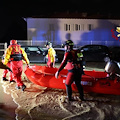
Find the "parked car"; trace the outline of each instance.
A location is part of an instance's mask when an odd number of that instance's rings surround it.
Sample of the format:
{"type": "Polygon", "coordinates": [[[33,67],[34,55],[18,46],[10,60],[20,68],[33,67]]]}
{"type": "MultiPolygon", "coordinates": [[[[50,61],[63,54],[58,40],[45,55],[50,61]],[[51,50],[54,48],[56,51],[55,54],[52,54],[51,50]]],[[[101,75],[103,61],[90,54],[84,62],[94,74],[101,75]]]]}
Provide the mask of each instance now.
{"type": "MultiPolygon", "coordinates": [[[[25,51],[26,52],[31,63],[33,62],[36,63],[40,62],[45,63],[47,62],[48,58],[46,57],[47,51],[48,50],[45,50],[42,48],[38,46],[21,46],[25,51]]],[[[56,54],[56,62],[58,62],[58,58],[56,54]]]]}
{"type": "Polygon", "coordinates": [[[65,51],[64,48],[54,48],[56,52],[57,58],[58,56],[58,61],[61,62],[62,62],[62,59],[63,61],[65,51]]]}
{"type": "Polygon", "coordinates": [[[120,46],[112,46],[114,47],[109,47],[110,52],[111,50],[112,56],[112,60],[119,62],[120,62],[120,46]]]}
{"type": "Polygon", "coordinates": [[[110,61],[111,57],[111,54],[108,47],[103,45],[86,45],[82,47],[81,46],[81,51],[83,51],[84,59],[84,61],[94,61],[92,62],[97,61],[106,61],[104,62],[110,61]]]}

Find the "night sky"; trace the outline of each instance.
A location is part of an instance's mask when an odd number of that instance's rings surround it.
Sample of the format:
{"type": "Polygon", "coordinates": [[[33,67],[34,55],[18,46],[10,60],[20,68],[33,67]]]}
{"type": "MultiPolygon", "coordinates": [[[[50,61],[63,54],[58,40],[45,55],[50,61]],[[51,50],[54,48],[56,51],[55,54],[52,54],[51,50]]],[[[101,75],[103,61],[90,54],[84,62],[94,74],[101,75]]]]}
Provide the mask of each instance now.
{"type": "MultiPolygon", "coordinates": [[[[90,1],[84,0],[42,0],[26,0],[22,1],[12,0],[6,1],[8,0],[4,0],[0,2],[0,13],[1,17],[0,22],[1,29],[0,30],[0,42],[8,42],[9,44],[10,39],[26,40],[27,38],[27,25],[26,21],[24,21],[23,17],[42,17],[40,18],[54,17],[54,15],[58,14],[58,18],[60,13],[68,13],[66,12],[73,13],[86,13],[90,15],[95,14],[105,15],[108,16],[109,14],[114,17],[114,16],[120,18],[119,7],[120,9],[118,2],[114,0],[115,1],[110,1],[106,2],[105,0],[88,0],[90,1]]],[[[68,16],[71,17],[73,16],[68,16]]]]}

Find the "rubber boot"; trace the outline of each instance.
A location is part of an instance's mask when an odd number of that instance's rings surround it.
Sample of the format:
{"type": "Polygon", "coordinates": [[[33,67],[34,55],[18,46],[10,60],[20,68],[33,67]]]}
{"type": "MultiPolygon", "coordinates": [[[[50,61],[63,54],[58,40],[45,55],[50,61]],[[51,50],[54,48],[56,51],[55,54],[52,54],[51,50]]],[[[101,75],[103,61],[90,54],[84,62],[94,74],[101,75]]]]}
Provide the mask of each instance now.
{"type": "Polygon", "coordinates": [[[25,85],[22,85],[22,90],[23,92],[26,87],[25,85]]]}
{"type": "Polygon", "coordinates": [[[9,80],[4,77],[2,77],[3,82],[4,81],[8,81],[9,80]]]}
{"type": "Polygon", "coordinates": [[[68,98],[68,101],[73,101],[72,98],[72,90],[71,85],[66,85],[66,90],[68,98]]]}

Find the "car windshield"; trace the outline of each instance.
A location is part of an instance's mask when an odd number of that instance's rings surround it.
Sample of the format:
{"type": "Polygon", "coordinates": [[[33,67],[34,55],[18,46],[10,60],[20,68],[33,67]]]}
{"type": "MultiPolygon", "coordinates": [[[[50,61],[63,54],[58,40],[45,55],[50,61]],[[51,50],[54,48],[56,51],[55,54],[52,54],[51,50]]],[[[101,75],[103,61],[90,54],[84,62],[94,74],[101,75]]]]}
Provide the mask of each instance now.
{"type": "Polygon", "coordinates": [[[39,47],[39,48],[43,53],[44,49],[43,48],[39,47]]]}
{"type": "Polygon", "coordinates": [[[40,50],[36,47],[28,47],[28,50],[31,51],[37,51],[40,50]]]}

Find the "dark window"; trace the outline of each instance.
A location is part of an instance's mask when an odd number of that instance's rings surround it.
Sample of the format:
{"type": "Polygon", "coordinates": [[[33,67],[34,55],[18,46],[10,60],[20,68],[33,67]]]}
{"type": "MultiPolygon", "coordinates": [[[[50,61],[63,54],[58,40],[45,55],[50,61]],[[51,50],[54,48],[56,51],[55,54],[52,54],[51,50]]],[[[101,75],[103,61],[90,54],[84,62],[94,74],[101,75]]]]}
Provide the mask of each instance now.
{"type": "Polygon", "coordinates": [[[88,24],[88,30],[92,30],[93,29],[93,25],[92,24],[88,24]]]}

